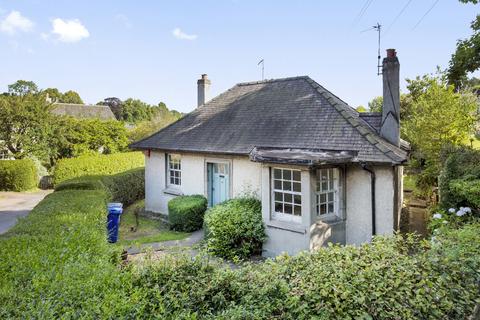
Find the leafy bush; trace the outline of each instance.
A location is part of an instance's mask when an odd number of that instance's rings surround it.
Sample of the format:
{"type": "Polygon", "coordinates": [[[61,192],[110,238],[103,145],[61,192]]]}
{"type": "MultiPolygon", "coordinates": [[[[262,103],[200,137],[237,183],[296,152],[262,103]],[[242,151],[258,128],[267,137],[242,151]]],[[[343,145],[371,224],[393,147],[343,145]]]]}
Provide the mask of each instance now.
{"type": "Polygon", "coordinates": [[[140,152],[128,152],[126,153],[118,153],[107,155],[101,155],[81,156],[77,158],[65,159],[59,160],[54,171],[54,181],[55,185],[67,180],[78,177],[90,175],[110,175],[136,168],[144,166],[144,155],[140,152]]]}
{"type": "Polygon", "coordinates": [[[0,190],[7,191],[23,191],[35,188],[38,184],[38,178],[37,171],[36,167],[34,163],[31,159],[23,159],[21,160],[6,160],[0,161],[0,190]]]}
{"type": "Polygon", "coordinates": [[[451,151],[446,159],[439,179],[439,183],[441,198],[441,205],[445,208],[464,206],[470,206],[480,209],[478,193],[480,177],[480,151],[468,148],[458,148],[451,151]]]}
{"type": "Polygon", "coordinates": [[[412,237],[404,239],[400,236],[392,237],[376,237],[373,243],[360,246],[335,246],[323,248],[312,254],[306,253],[294,257],[284,256],[259,264],[248,264],[242,268],[234,270],[209,264],[203,259],[168,257],[146,268],[141,268],[133,273],[132,296],[135,292],[133,317],[147,317],[151,315],[161,318],[189,319],[193,318],[228,319],[456,319],[467,319],[478,300],[478,286],[480,259],[480,224],[466,226],[459,230],[447,230],[433,245],[427,242],[418,242],[412,237]]]}
{"type": "Polygon", "coordinates": [[[143,199],[145,194],[145,172],[144,168],[138,168],[114,175],[96,176],[85,176],[65,181],[56,186],[55,191],[70,190],[105,190],[112,201],[120,202],[127,206],[139,199],[143,199]]]}
{"type": "Polygon", "coordinates": [[[261,252],[262,244],[266,238],[262,217],[261,208],[261,202],[254,198],[236,198],[219,204],[208,210],[205,216],[205,237],[207,240],[207,248],[214,254],[229,259],[234,259],[238,258],[242,259],[247,258],[253,254],[261,252]]]}
{"type": "Polygon", "coordinates": [[[170,227],[171,229],[179,231],[191,232],[199,229],[203,226],[204,215],[207,208],[207,199],[201,195],[190,195],[188,196],[180,196],[173,199],[168,202],[168,216],[170,227]]]}

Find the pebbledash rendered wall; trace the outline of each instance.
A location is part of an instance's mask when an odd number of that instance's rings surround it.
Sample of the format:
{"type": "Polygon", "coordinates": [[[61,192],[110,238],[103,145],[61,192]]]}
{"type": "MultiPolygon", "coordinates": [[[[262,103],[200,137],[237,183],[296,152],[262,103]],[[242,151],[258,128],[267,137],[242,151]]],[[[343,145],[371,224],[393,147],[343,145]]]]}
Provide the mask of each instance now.
{"type": "MultiPolygon", "coordinates": [[[[146,202],[146,210],[158,213],[168,214],[167,202],[179,194],[207,194],[206,177],[206,163],[210,161],[228,162],[230,166],[230,198],[246,194],[254,194],[262,200],[262,213],[268,238],[263,247],[265,256],[275,256],[283,252],[295,254],[303,250],[313,250],[330,242],[345,244],[359,244],[370,241],[372,232],[371,215],[371,179],[370,174],[357,165],[349,165],[341,170],[339,189],[340,198],[339,205],[341,214],[339,218],[322,221],[317,219],[314,213],[314,177],[306,167],[290,166],[291,168],[301,170],[302,190],[302,223],[288,223],[271,220],[270,165],[251,162],[248,157],[203,155],[199,154],[182,154],[182,186],[177,189],[166,188],[165,152],[151,152],[150,156],[146,156],[146,202]]],[[[376,234],[390,234],[394,231],[395,170],[392,166],[374,167],[376,178],[376,234]]]]}

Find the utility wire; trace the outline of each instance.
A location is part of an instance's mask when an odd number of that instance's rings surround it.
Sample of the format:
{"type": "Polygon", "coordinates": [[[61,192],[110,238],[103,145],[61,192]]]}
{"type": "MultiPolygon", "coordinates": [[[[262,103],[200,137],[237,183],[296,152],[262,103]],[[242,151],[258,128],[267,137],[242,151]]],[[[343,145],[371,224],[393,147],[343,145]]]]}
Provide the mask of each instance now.
{"type": "Polygon", "coordinates": [[[373,1],[374,0],[366,0],[360,11],[357,15],[352,24],[352,27],[356,25],[361,19],[373,1]]]}
{"type": "Polygon", "coordinates": [[[412,1],[413,0],[408,0],[407,2],[400,11],[394,19],[387,29],[384,34],[384,36],[389,32],[392,27],[410,4],[412,1]]]}
{"type": "Polygon", "coordinates": [[[436,5],[439,1],[440,0],[436,0],[432,5],[425,13],[415,25],[412,29],[413,30],[417,29],[416,28],[423,20],[428,14],[436,5]]]}

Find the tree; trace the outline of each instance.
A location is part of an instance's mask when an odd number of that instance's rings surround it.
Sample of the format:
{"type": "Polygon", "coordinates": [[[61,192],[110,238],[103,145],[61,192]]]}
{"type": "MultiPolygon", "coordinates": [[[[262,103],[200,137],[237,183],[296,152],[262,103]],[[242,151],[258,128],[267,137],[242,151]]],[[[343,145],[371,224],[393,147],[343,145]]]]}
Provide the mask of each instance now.
{"type": "MultiPolygon", "coordinates": [[[[455,86],[457,90],[461,88],[467,79],[467,73],[477,71],[480,67],[480,15],[477,15],[475,20],[471,24],[471,28],[473,32],[472,36],[467,39],[460,40],[457,42],[456,51],[452,56],[449,64],[448,75],[449,83],[455,86]]],[[[460,0],[461,2],[466,3],[478,4],[478,0],[460,0]]]]}
{"type": "MultiPolygon", "coordinates": [[[[49,142],[54,130],[52,125],[53,121],[53,116],[50,112],[51,105],[46,102],[43,96],[27,94],[28,95],[20,95],[4,96],[0,97],[0,140],[4,147],[8,149],[15,159],[22,159],[29,155],[35,156],[46,163],[51,157],[49,142]]],[[[27,92],[25,91],[14,91],[17,92],[27,92]]]]}
{"type": "Polygon", "coordinates": [[[121,120],[122,116],[122,106],[123,102],[118,98],[114,97],[108,97],[110,98],[105,98],[104,101],[97,103],[100,105],[102,105],[109,106],[112,112],[115,116],[117,120],[121,120]]]}
{"type": "Polygon", "coordinates": [[[62,95],[59,102],[77,104],[84,104],[83,100],[82,100],[77,92],[70,90],[68,91],[67,91],[63,94],[62,95]]]}
{"type": "Polygon", "coordinates": [[[45,97],[46,98],[48,94],[48,98],[51,99],[51,102],[58,102],[60,101],[62,97],[62,93],[56,88],[48,88],[44,90],[43,89],[42,93],[45,97]]]}
{"type": "Polygon", "coordinates": [[[356,109],[357,111],[362,113],[363,112],[367,112],[367,109],[362,105],[358,106],[356,109]]]}
{"type": "Polygon", "coordinates": [[[378,96],[374,98],[368,103],[369,112],[382,112],[383,101],[383,97],[382,96],[378,96]]]}
{"type": "Polygon", "coordinates": [[[146,137],[158,131],[164,127],[176,121],[181,118],[182,114],[174,110],[170,111],[165,106],[165,109],[160,111],[152,120],[140,122],[136,127],[129,132],[130,141],[137,141],[146,137]]]}
{"type": "Polygon", "coordinates": [[[28,94],[35,94],[39,91],[37,86],[33,81],[19,80],[14,83],[10,85],[8,85],[8,94],[18,96],[24,96],[28,94]]]}
{"type": "Polygon", "coordinates": [[[403,121],[402,125],[406,136],[416,150],[420,152],[431,167],[431,171],[432,175],[437,175],[440,167],[439,156],[441,149],[448,145],[460,145],[466,142],[472,132],[476,118],[476,112],[477,106],[476,97],[470,92],[455,92],[454,87],[447,84],[445,77],[437,75],[435,76],[428,76],[418,77],[414,80],[407,80],[408,84],[410,103],[409,116],[403,121]]]}

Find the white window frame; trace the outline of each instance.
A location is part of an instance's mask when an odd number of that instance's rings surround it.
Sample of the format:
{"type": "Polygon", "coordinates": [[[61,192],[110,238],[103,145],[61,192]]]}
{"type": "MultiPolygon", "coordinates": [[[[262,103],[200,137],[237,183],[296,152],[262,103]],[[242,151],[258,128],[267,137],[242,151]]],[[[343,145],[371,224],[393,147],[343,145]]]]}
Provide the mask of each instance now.
{"type": "Polygon", "coordinates": [[[182,178],[181,159],[181,155],[179,154],[167,154],[167,162],[166,160],[167,168],[167,176],[166,178],[167,182],[167,186],[175,188],[179,188],[181,185],[182,178]],[[171,180],[173,177],[174,181],[177,179],[178,183],[172,182],[171,180]],[[177,158],[172,161],[173,157],[177,158]],[[178,166],[174,165],[178,164],[178,166]]]}
{"type": "Polygon", "coordinates": [[[329,167],[325,168],[320,168],[315,171],[314,198],[314,210],[316,218],[319,219],[334,217],[340,217],[339,202],[339,169],[334,167],[329,167]],[[327,180],[321,181],[322,173],[327,173],[327,180]],[[326,211],[324,214],[320,214],[323,204],[326,211]],[[332,204],[333,210],[329,210],[330,206],[328,206],[332,204]],[[328,199],[331,194],[334,199],[328,199]]]}
{"type": "Polygon", "coordinates": [[[289,168],[276,167],[272,167],[271,170],[271,216],[273,220],[276,220],[288,222],[301,223],[302,221],[302,213],[303,209],[302,202],[302,179],[301,170],[289,168]],[[292,209],[292,213],[285,213],[285,204],[290,205],[292,209]],[[275,179],[275,170],[281,170],[281,179],[275,179]],[[281,212],[276,212],[276,203],[281,203],[283,207],[281,212]],[[275,188],[275,180],[280,181],[282,187],[281,189],[275,188]],[[290,179],[284,179],[284,171],[290,171],[290,179]],[[294,191],[294,183],[298,183],[300,187],[300,191],[294,191]],[[282,194],[282,200],[280,201],[275,198],[277,192],[282,194]],[[298,207],[300,211],[300,215],[294,215],[295,207],[298,207]],[[294,181],[293,176],[294,172],[298,173],[299,179],[294,181]],[[283,188],[285,182],[287,185],[290,184],[290,191],[283,188]],[[286,201],[285,196],[291,197],[291,201],[286,201]],[[300,200],[295,203],[295,198],[300,200]]]}

